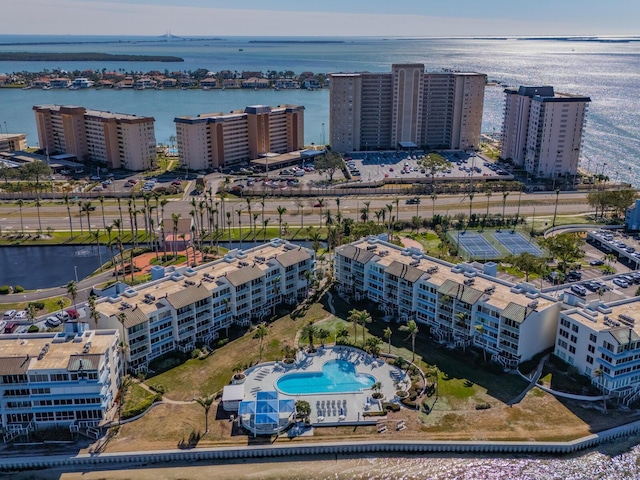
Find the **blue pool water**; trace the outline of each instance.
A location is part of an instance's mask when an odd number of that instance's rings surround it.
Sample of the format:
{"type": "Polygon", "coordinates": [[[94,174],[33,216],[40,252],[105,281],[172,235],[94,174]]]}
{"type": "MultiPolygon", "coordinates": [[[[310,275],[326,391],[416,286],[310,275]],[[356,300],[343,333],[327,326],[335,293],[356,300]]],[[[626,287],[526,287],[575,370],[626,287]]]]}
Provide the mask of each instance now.
{"type": "Polygon", "coordinates": [[[331,393],[351,393],[370,388],[376,381],[375,377],[365,374],[357,374],[354,366],[351,362],[343,360],[333,360],[324,364],[322,372],[292,373],[283,376],[276,383],[277,389],[286,394],[293,395],[308,394],[331,393]]]}

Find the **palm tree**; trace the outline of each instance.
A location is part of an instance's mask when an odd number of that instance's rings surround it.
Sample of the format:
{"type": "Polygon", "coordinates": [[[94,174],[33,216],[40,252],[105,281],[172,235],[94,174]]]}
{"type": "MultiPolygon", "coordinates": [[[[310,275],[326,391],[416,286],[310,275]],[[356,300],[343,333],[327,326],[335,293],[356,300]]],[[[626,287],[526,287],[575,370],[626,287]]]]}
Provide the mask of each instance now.
{"type": "Polygon", "coordinates": [[[323,328],[319,328],[317,332],[317,336],[320,340],[322,344],[323,348],[324,347],[325,341],[330,335],[330,334],[329,330],[323,328]]]}
{"type": "Polygon", "coordinates": [[[102,271],[103,265],[102,259],[101,256],[100,243],[99,239],[100,235],[100,229],[99,229],[94,232],[93,233],[96,243],[99,257],[100,271],[102,271]]]}
{"type": "Polygon", "coordinates": [[[98,199],[101,205],[102,216],[103,222],[103,228],[106,228],[106,222],[105,217],[104,204],[105,198],[102,196],[101,195],[98,199]]]}
{"type": "Polygon", "coordinates": [[[129,348],[129,346],[126,340],[125,333],[125,324],[127,320],[127,316],[125,312],[122,312],[117,315],[118,320],[121,324],[122,330],[122,337],[121,341],[119,345],[119,349],[122,356],[123,362],[123,373],[125,376],[128,369],[127,364],[127,355],[129,348]]]}
{"type": "Polygon", "coordinates": [[[72,280],[72,281],[68,282],[66,286],[67,293],[71,296],[73,301],[75,310],[77,311],[76,298],[78,293],[78,289],[77,284],[76,282],[72,280]]]}
{"type": "Polygon", "coordinates": [[[364,325],[367,323],[371,323],[372,320],[370,314],[366,310],[362,310],[352,309],[349,313],[348,320],[354,323],[354,341],[357,337],[357,325],[362,325],[363,333],[363,347],[365,340],[365,329],[364,325]]]}
{"type": "Polygon", "coordinates": [[[486,209],[485,218],[484,220],[485,224],[488,217],[489,212],[490,200],[490,199],[492,195],[492,192],[489,188],[489,190],[487,190],[485,194],[487,198],[487,202],[486,209]]]}
{"type": "Polygon", "coordinates": [[[417,324],[414,320],[409,320],[407,324],[399,327],[400,331],[405,331],[409,333],[409,338],[411,338],[412,346],[412,362],[415,361],[415,339],[419,331],[417,324]]]}
{"type": "Polygon", "coordinates": [[[335,199],[336,204],[337,208],[337,213],[340,214],[340,207],[341,201],[339,197],[335,199]]]}
{"type": "Polygon", "coordinates": [[[263,341],[264,337],[268,334],[268,331],[266,326],[264,323],[260,323],[257,327],[255,332],[254,337],[255,338],[259,339],[259,362],[261,362],[263,347],[263,341]]]}
{"type": "Polygon", "coordinates": [[[505,216],[506,200],[509,194],[509,192],[503,192],[503,202],[502,219],[502,223],[505,224],[505,216]]]}
{"type": "Polygon", "coordinates": [[[266,243],[267,229],[268,223],[270,222],[270,218],[268,218],[263,220],[264,229],[263,230],[263,239],[264,243],[266,243]]]}
{"type": "Polygon", "coordinates": [[[178,223],[181,216],[181,214],[179,213],[173,213],[172,216],[172,220],[173,224],[172,228],[173,234],[173,244],[174,256],[177,257],[177,243],[178,227],[178,223]]]}
{"type": "Polygon", "coordinates": [[[593,371],[593,376],[597,378],[598,378],[598,383],[600,383],[602,395],[603,397],[603,404],[604,412],[607,413],[606,395],[605,391],[604,372],[602,368],[603,367],[600,367],[593,371]]]}
{"type": "Polygon", "coordinates": [[[237,209],[236,212],[238,216],[238,220],[239,238],[240,241],[239,246],[240,250],[242,250],[242,234],[241,219],[242,209],[237,209]]]}
{"type": "Polygon", "coordinates": [[[37,209],[38,223],[39,227],[38,231],[39,233],[42,232],[41,218],[40,213],[40,209],[41,203],[39,198],[36,198],[35,203],[35,205],[37,209]]]}
{"type": "Polygon", "coordinates": [[[388,352],[390,355],[391,351],[391,341],[392,331],[390,327],[386,327],[383,332],[384,338],[387,339],[388,343],[388,352]]]}
{"type": "Polygon", "coordinates": [[[279,237],[282,237],[282,217],[287,211],[286,207],[282,206],[278,206],[277,209],[278,217],[279,233],[279,237]]]}
{"type": "Polygon", "coordinates": [[[100,314],[97,310],[96,305],[96,301],[97,297],[93,294],[89,296],[87,303],[89,310],[89,316],[94,322],[94,329],[97,329],[98,325],[98,322],[100,318],[100,314]]]}
{"type": "Polygon", "coordinates": [[[471,222],[472,210],[472,204],[474,196],[473,192],[472,194],[471,192],[469,195],[469,223],[471,222]]]}
{"type": "Polygon", "coordinates": [[[199,405],[203,407],[205,414],[205,434],[208,433],[208,415],[215,398],[212,394],[210,396],[198,398],[194,399],[199,405]]]}
{"type": "Polygon", "coordinates": [[[67,209],[69,219],[70,231],[71,239],[73,239],[73,227],[71,213],[69,199],[68,195],[64,195],[63,199],[67,209]]]}
{"type": "Polygon", "coordinates": [[[86,213],[88,229],[90,236],[92,232],[90,222],[90,213],[92,209],[92,207],[91,202],[83,202],[81,207],[81,211],[85,213],[86,213]]]}
{"type": "Polygon", "coordinates": [[[21,226],[21,232],[20,230],[21,236],[24,235],[23,215],[22,210],[22,209],[24,202],[22,199],[20,199],[16,202],[19,207],[20,222],[21,226]]]}
{"type": "Polygon", "coordinates": [[[308,339],[309,345],[309,351],[311,352],[315,351],[314,344],[314,338],[318,332],[317,328],[312,321],[310,322],[302,328],[301,333],[301,337],[304,339],[308,339]]]}
{"type": "Polygon", "coordinates": [[[415,197],[416,213],[416,217],[419,217],[419,206],[421,202],[421,199],[419,197],[415,197]]]}
{"type": "Polygon", "coordinates": [[[432,218],[435,217],[435,203],[437,198],[438,198],[436,194],[434,193],[433,192],[430,196],[430,197],[432,201],[432,218]]]}

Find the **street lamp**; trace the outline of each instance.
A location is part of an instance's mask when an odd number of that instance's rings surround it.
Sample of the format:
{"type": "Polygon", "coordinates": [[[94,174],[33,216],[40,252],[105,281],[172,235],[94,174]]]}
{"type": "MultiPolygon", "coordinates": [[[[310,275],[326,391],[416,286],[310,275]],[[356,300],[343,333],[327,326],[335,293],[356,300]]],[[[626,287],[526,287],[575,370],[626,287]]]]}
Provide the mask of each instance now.
{"type": "Polygon", "coordinates": [[[77,284],[78,282],[78,277],[77,266],[74,266],[75,278],[77,284]]]}

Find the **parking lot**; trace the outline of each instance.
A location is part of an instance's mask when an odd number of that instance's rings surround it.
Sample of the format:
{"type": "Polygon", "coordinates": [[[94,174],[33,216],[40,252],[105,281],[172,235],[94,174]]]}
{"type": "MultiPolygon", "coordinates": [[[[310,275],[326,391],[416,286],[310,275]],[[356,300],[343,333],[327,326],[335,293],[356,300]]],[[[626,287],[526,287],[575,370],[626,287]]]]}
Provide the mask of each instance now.
{"type": "MultiPolygon", "coordinates": [[[[426,153],[422,151],[406,152],[388,151],[390,152],[355,152],[345,156],[345,162],[357,173],[351,179],[366,182],[377,181],[387,178],[403,178],[407,180],[431,177],[431,173],[419,166],[418,160],[426,153]]],[[[514,178],[509,172],[492,161],[479,155],[457,151],[453,152],[438,152],[451,163],[447,168],[436,173],[435,177],[462,180],[481,177],[498,178],[507,180],[514,178]]]]}

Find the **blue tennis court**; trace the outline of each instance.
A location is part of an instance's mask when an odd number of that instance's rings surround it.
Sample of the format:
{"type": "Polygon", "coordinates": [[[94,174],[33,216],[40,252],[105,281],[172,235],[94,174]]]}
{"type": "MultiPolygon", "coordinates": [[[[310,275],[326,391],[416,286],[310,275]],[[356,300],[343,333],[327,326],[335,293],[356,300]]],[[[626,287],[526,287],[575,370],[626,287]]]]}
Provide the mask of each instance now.
{"type": "Polygon", "coordinates": [[[494,238],[502,245],[513,254],[516,255],[527,252],[540,257],[542,253],[539,247],[538,247],[528,239],[522,236],[520,233],[508,230],[498,232],[498,231],[493,232],[494,238]]]}
{"type": "Polygon", "coordinates": [[[464,249],[471,257],[480,258],[478,259],[487,258],[491,259],[493,258],[497,258],[501,256],[497,249],[492,246],[483,236],[475,233],[465,232],[467,233],[461,232],[456,236],[460,247],[464,249]]]}

